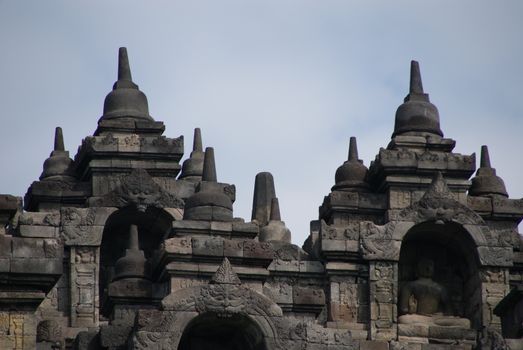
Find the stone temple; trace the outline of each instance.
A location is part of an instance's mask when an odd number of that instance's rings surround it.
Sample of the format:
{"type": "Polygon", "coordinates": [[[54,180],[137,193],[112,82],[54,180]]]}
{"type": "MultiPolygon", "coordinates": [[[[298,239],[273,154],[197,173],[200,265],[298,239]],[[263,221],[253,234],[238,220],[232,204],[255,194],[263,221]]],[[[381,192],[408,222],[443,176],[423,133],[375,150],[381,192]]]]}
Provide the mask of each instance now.
{"type": "Polygon", "coordinates": [[[478,169],[475,155],[454,154],[455,141],[444,137],[437,109],[423,89],[418,62],[411,62],[410,91],[396,111],[394,130],[388,147],[382,148],[367,168],[358,157],[356,139],[351,136],[347,161],[332,171],[335,181],[319,208],[319,216],[310,222],[310,234],[301,248],[291,243],[291,233],[282,220],[272,175],[267,172],[256,174],[251,221],[234,217],[235,185],[218,182],[213,147],[203,148],[201,132],[195,128],[192,151],[181,165],[185,139],[163,137],[164,124],[149,115],[147,98],[132,79],[126,48],[119,50],[118,78],[107,97],[95,132],[84,139],[73,159],[64,147],[62,129],[56,128],[54,149],[44,162],[41,177],[30,185],[24,199],[10,195],[0,195],[0,349],[153,349],[342,350],[523,349],[523,241],[517,230],[523,215],[523,199],[510,199],[503,182],[492,166],[487,147],[482,145],[478,169]]]}

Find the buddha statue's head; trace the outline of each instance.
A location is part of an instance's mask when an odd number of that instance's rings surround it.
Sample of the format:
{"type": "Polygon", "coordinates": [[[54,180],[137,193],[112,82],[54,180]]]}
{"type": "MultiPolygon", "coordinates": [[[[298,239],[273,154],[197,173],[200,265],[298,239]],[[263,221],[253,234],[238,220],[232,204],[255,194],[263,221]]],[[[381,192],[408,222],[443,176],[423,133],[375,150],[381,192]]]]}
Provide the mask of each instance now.
{"type": "Polygon", "coordinates": [[[417,276],[420,278],[431,278],[433,277],[434,269],[434,262],[430,259],[426,258],[422,258],[418,263],[417,270],[417,276]]]}

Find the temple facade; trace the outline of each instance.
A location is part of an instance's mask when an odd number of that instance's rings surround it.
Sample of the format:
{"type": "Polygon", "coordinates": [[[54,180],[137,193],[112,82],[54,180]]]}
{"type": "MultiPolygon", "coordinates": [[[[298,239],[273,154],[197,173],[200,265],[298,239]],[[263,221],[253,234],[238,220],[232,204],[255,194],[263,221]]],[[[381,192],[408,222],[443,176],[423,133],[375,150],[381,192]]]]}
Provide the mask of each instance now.
{"type": "Polygon", "coordinates": [[[389,146],[382,148],[367,168],[358,157],[356,138],[351,136],[347,161],[332,171],[335,182],[319,207],[319,216],[310,222],[310,234],[301,248],[291,242],[291,233],[282,220],[272,175],[266,171],[255,176],[252,216],[249,221],[234,216],[235,185],[219,182],[212,146],[203,148],[201,130],[195,128],[192,151],[182,164],[184,138],[163,137],[164,124],[150,117],[146,96],[132,80],[126,48],[119,49],[118,78],[107,97],[94,134],[85,138],[73,159],[64,147],[62,129],[56,128],[54,149],[44,162],[41,177],[30,185],[24,198],[0,194],[0,349],[124,349],[369,350],[394,350],[471,349],[523,350],[523,240],[517,229],[523,215],[523,199],[510,199],[503,182],[491,164],[487,146],[482,146],[478,169],[475,154],[465,155],[453,152],[455,140],[443,137],[438,111],[424,91],[417,61],[411,62],[410,91],[397,111],[389,146]]]}

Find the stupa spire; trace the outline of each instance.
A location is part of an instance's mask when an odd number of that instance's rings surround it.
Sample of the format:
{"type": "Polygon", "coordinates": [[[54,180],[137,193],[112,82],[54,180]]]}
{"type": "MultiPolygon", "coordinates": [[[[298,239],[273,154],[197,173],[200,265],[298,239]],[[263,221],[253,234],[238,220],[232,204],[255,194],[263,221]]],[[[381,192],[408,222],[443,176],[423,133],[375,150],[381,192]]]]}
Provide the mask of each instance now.
{"type": "Polygon", "coordinates": [[[410,94],[424,94],[421,75],[420,71],[419,64],[417,61],[413,60],[411,61],[410,80],[410,94]]]}
{"type": "Polygon", "coordinates": [[[62,129],[61,127],[56,127],[55,131],[54,146],[54,151],[65,151],[63,134],[62,129]]]}
{"type": "Polygon", "coordinates": [[[202,142],[201,129],[199,128],[195,128],[194,132],[193,145],[193,152],[202,152],[203,150],[202,142]]]}
{"type": "Polygon", "coordinates": [[[214,149],[211,147],[207,147],[205,151],[204,161],[203,166],[203,171],[202,180],[204,181],[213,182],[217,182],[216,168],[214,154],[214,149]]]}
{"type": "Polygon", "coordinates": [[[350,137],[349,145],[348,158],[336,171],[335,176],[335,184],[332,188],[332,190],[357,191],[368,191],[368,186],[366,179],[368,170],[358,158],[357,142],[356,137],[350,137]]]}
{"type": "Polygon", "coordinates": [[[179,178],[194,182],[202,180],[203,170],[204,155],[202,143],[201,128],[195,128],[194,131],[193,145],[193,149],[191,153],[189,158],[184,161],[182,166],[182,170],[179,178]]]}
{"type": "Polygon", "coordinates": [[[120,47],[119,50],[118,71],[118,80],[123,80],[132,81],[132,79],[127,50],[125,47],[120,47]]]}
{"type": "Polygon", "coordinates": [[[491,168],[491,166],[488,148],[486,145],[482,145],[481,148],[480,167],[481,168],[491,168]]]}
{"type": "Polygon", "coordinates": [[[72,179],[73,175],[72,160],[69,156],[69,152],[65,150],[63,133],[61,127],[56,127],[55,130],[53,151],[51,153],[44,163],[43,167],[43,171],[40,176],[40,180],[51,178],[52,179],[72,179]]]}
{"type": "Polygon", "coordinates": [[[125,47],[120,47],[118,57],[118,80],[113,84],[113,89],[106,97],[104,103],[104,112],[99,122],[104,120],[125,118],[143,121],[154,121],[149,113],[147,97],[132,80],[131,72],[127,50],[125,47]]]}
{"type": "Polygon", "coordinates": [[[480,165],[476,173],[476,176],[472,178],[472,184],[469,190],[469,195],[474,196],[486,196],[499,195],[507,198],[508,196],[504,182],[500,177],[496,175],[496,169],[492,168],[489,155],[488,147],[484,144],[481,148],[480,165]]]}
{"type": "Polygon", "coordinates": [[[403,104],[398,107],[395,118],[395,127],[392,137],[403,134],[412,135],[421,135],[430,134],[443,136],[440,126],[439,113],[435,105],[430,102],[428,94],[424,93],[419,63],[413,60],[410,69],[410,82],[409,93],[405,98],[403,104]]]}
{"type": "Polygon", "coordinates": [[[358,151],[357,146],[356,137],[350,137],[349,148],[348,160],[351,161],[358,161],[358,151]]]}
{"type": "Polygon", "coordinates": [[[149,279],[150,267],[145,257],[143,250],[140,249],[139,244],[138,226],[132,223],[129,228],[129,232],[127,240],[127,247],[124,255],[117,260],[115,264],[115,274],[113,281],[125,278],[136,278],[149,279]]]}
{"type": "Polygon", "coordinates": [[[233,220],[232,198],[225,192],[223,184],[217,182],[216,168],[215,164],[214,151],[213,147],[206,147],[203,165],[203,173],[201,181],[196,187],[196,192],[185,200],[184,220],[195,220],[216,221],[229,222],[233,220]]]}

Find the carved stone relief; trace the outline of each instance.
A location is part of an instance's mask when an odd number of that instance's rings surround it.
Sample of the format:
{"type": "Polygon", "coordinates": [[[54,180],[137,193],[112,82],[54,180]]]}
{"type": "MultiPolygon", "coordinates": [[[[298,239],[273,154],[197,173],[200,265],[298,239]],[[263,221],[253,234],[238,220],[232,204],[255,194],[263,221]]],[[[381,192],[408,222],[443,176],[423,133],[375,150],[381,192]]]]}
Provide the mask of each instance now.
{"type": "Polygon", "coordinates": [[[448,188],[440,172],[438,172],[431,185],[427,191],[420,200],[400,212],[399,218],[403,221],[411,221],[418,223],[428,221],[445,222],[449,222],[453,221],[462,224],[473,224],[484,225],[483,219],[472,210],[454,199],[452,194],[448,188]]]}
{"type": "Polygon", "coordinates": [[[98,264],[99,257],[98,256],[99,248],[95,247],[71,247],[71,251],[70,262],[71,266],[70,271],[70,290],[71,310],[70,319],[72,327],[92,327],[98,324],[98,264]]]}
{"type": "Polygon", "coordinates": [[[183,208],[184,204],[183,200],[166,191],[156,183],[145,169],[134,169],[130,174],[122,178],[120,186],[95,202],[93,206],[97,206],[116,207],[120,208],[128,206],[135,206],[138,210],[144,212],[148,207],[167,208],[183,208]]]}

